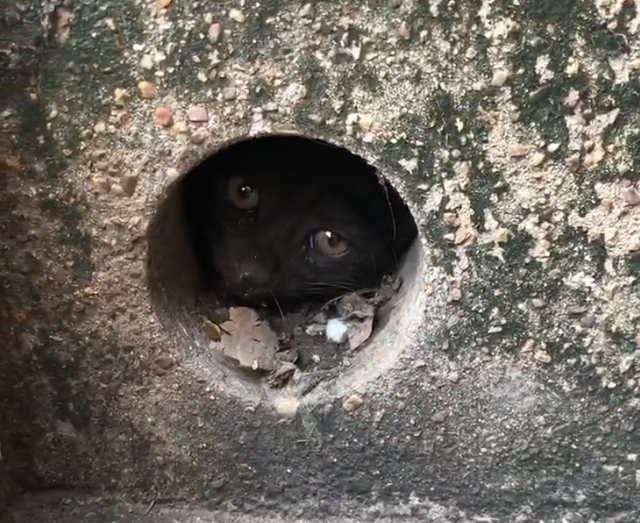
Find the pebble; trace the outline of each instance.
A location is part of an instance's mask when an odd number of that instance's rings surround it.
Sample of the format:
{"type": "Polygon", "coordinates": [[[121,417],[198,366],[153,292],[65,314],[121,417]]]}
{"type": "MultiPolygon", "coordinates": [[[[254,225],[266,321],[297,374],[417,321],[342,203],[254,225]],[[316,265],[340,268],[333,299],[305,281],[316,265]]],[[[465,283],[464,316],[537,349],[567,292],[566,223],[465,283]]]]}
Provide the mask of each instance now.
{"type": "Polygon", "coordinates": [[[299,409],[300,403],[297,399],[293,398],[281,398],[275,402],[274,406],[277,413],[283,416],[288,417],[294,417],[299,409]]]}
{"type": "Polygon", "coordinates": [[[222,34],[222,27],[220,23],[212,23],[209,28],[207,34],[209,41],[214,44],[219,42],[220,38],[222,34]]]}
{"type": "Polygon", "coordinates": [[[111,182],[107,177],[103,176],[98,176],[94,178],[94,183],[99,192],[108,193],[111,187],[111,182]]]}
{"type": "Polygon", "coordinates": [[[629,432],[633,432],[635,429],[635,422],[631,419],[626,419],[621,423],[621,427],[624,431],[629,432]]]}
{"type": "Polygon", "coordinates": [[[567,158],[566,162],[568,167],[571,171],[575,171],[579,168],[580,164],[580,154],[578,153],[574,153],[574,154],[567,158]]]}
{"type": "Polygon", "coordinates": [[[354,394],[344,400],[342,406],[344,410],[348,412],[352,412],[360,408],[364,403],[363,399],[360,395],[354,394]]]}
{"type": "Polygon", "coordinates": [[[564,100],[564,106],[570,109],[574,109],[580,100],[580,93],[576,90],[572,88],[571,88],[568,95],[567,96],[564,100]]]}
{"type": "Polygon", "coordinates": [[[594,326],[596,322],[596,319],[594,315],[590,314],[586,314],[580,318],[580,325],[585,328],[590,328],[594,326]]]}
{"type": "Polygon", "coordinates": [[[586,307],[578,305],[573,305],[568,307],[567,312],[572,315],[577,315],[585,313],[587,309],[586,307]]]}
{"type": "Polygon", "coordinates": [[[173,113],[169,108],[161,106],[161,107],[156,108],[154,115],[156,122],[163,127],[170,127],[173,123],[173,113]]]}
{"type": "Polygon", "coordinates": [[[157,0],[158,3],[161,7],[166,8],[171,4],[173,0],[157,0]]]}
{"type": "Polygon", "coordinates": [[[520,144],[511,144],[508,148],[508,153],[510,157],[516,158],[520,158],[525,156],[529,153],[529,149],[526,145],[520,144]]]}
{"type": "Polygon", "coordinates": [[[551,362],[551,358],[549,354],[545,351],[541,349],[539,349],[534,351],[533,355],[534,359],[538,361],[543,363],[547,363],[551,362]]]}
{"type": "Polygon", "coordinates": [[[544,153],[540,152],[536,152],[532,157],[531,162],[533,166],[539,166],[544,162],[545,158],[545,157],[544,153]]]}
{"type": "Polygon", "coordinates": [[[629,371],[634,364],[634,363],[636,356],[633,354],[628,354],[624,356],[623,356],[620,362],[619,367],[620,372],[624,374],[625,373],[629,371]]]}
{"type": "Polygon", "coordinates": [[[239,9],[233,8],[229,11],[229,18],[230,18],[236,22],[241,23],[242,23],[246,20],[245,16],[239,9]]]}
{"type": "Polygon", "coordinates": [[[142,57],[140,61],[140,66],[144,69],[152,69],[154,66],[153,56],[147,54],[142,57]]]}
{"type": "Polygon", "coordinates": [[[123,196],[125,193],[123,188],[118,184],[112,184],[110,188],[110,193],[116,196],[123,196]]]}
{"type": "Polygon", "coordinates": [[[538,309],[543,308],[547,305],[546,304],[543,299],[538,298],[534,298],[531,300],[532,306],[538,309]]]}
{"type": "Polygon", "coordinates": [[[191,142],[194,144],[200,144],[204,143],[207,138],[208,134],[208,132],[204,129],[194,132],[191,136],[191,142]]]}
{"type": "Polygon", "coordinates": [[[448,381],[455,384],[456,383],[460,380],[460,376],[459,372],[455,371],[453,371],[448,374],[446,378],[448,381]]]}
{"type": "Polygon", "coordinates": [[[300,10],[298,14],[300,18],[312,18],[314,15],[313,5],[310,3],[306,3],[300,10]]]}
{"type": "Polygon", "coordinates": [[[640,193],[632,186],[628,186],[621,189],[621,195],[627,204],[632,205],[630,206],[635,206],[640,204],[640,193]]]}
{"type": "Polygon", "coordinates": [[[411,26],[405,21],[403,21],[400,25],[398,32],[399,36],[404,40],[409,40],[411,37],[411,26]]]}
{"type": "Polygon", "coordinates": [[[187,113],[188,119],[192,122],[208,122],[208,114],[205,108],[198,106],[194,106],[189,108],[187,113]]]}
{"type": "Polygon", "coordinates": [[[188,124],[184,121],[180,121],[176,122],[173,127],[174,130],[179,133],[187,133],[189,129],[188,124]]]}
{"type": "MultiPolygon", "coordinates": [[[[120,88],[116,88],[114,92],[114,100],[115,104],[119,105],[123,105],[128,94],[126,90],[127,89],[120,88]]],[[[50,117],[54,117],[56,115],[52,116],[50,114],[50,117]]]]}
{"type": "Polygon", "coordinates": [[[154,97],[156,93],[155,86],[153,83],[146,81],[142,81],[138,83],[138,88],[140,95],[144,98],[149,99],[154,97]]]}
{"type": "Polygon", "coordinates": [[[171,182],[176,180],[179,176],[179,171],[175,168],[168,168],[165,173],[167,178],[167,180],[171,182]]]}
{"type": "Polygon", "coordinates": [[[120,184],[125,194],[130,197],[134,195],[139,179],[138,175],[125,175],[120,179],[120,184]]]}
{"type": "Polygon", "coordinates": [[[447,411],[442,410],[432,415],[431,420],[437,423],[441,423],[445,421],[447,417],[447,411]]]}
{"type": "Polygon", "coordinates": [[[612,227],[609,227],[604,229],[604,234],[603,234],[605,242],[610,243],[614,241],[618,235],[618,230],[612,227]]]}
{"type": "Polygon", "coordinates": [[[510,76],[509,71],[505,70],[499,70],[494,72],[491,82],[491,86],[495,87],[499,87],[503,86],[510,76]]]}
{"type": "Polygon", "coordinates": [[[236,99],[237,95],[236,89],[233,87],[227,87],[222,90],[222,95],[224,100],[228,101],[232,101],[236,99]]]}
{"type": "Polygon", "coordinates": [[[154,364],[161,369],[166,370],[170,369],[173,365],[174,361],[172,357],[168,355],[160,355],[162,356],[158,356],[154,361],[154,364]]]}
{"type": "Polygon", "coordinates": [[[532,339],[528,339],[525,343],[520,350],[520,352],[524,353],[528,353],[533,351],[535,346],[535,341],[532,339]]]}

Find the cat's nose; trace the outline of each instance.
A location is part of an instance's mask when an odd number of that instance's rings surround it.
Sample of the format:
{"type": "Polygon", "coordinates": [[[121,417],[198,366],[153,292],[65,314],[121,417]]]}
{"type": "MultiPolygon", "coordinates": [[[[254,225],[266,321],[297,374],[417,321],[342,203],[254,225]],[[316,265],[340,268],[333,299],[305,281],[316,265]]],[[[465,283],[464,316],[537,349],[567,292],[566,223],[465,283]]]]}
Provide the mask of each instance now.
{"type": "Polygon", "coordinates": [[[271,276],[268,270],[259,264],[254,262],[244,262],[238,268],[238,284],[246,291],[267,286],[271,281],[271,276]]]}

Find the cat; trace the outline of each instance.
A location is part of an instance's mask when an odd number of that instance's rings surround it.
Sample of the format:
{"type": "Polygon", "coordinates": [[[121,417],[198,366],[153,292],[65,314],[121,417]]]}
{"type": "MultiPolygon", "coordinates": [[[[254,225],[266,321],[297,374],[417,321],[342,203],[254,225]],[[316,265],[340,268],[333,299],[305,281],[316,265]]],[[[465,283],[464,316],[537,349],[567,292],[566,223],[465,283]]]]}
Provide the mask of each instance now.
{"type": "Polygon", "coordinates": [[[401,258],[417,236],[417,227],[409,210],[390,186],[379,181],[375,170],[361,158],[344,149],[322,142],[293,136],[271,136],[250,139],[232,144],[205,159],[183,178],[181,192],[186,221],[204,284],[221,301],[233,306],[285,306],[293,303],[326,301],[346,293],[379,285],[382,277],[395,271],[401,258]]]}

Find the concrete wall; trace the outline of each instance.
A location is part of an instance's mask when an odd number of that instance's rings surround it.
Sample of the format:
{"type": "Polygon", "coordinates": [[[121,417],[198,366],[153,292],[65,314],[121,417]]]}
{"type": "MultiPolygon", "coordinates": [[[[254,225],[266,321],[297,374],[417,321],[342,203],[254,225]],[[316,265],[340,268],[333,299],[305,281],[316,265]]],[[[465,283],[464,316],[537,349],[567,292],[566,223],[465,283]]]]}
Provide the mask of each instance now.
{"type": "Polygon", "coordinates": [[[416,2],[215,2],[77,2],[70,8],[28,7],[22,17],[44,17],[48,37],[11,52],[26,67],[4,122],[16,122],[9,157],[15,176],[5,178],[2,189],[3,339],[9,339],[0,367],[2,468],[15,470],[21,489],[76,489],[154,507],[180,501],[211,509],[290,516],[400,514],[430,518],[490,516],[501,521],[634,521],[639,513],[640,306],[639,103],[640,18],[635,2],[416,2]],[[378,352],[306,396],[290,391],[268,393],[221,370],[193,330],[167,311],[174,296],[153,303],[147,286],[147,227],[177,176],[214,147],[242,135],[291,130],[344,145],[376,165],[408,201],[421,228],[421,240],[407,273],[408,292],[395,317],[376,338],[378,352]],[[365,402],[355,413],[344,409],[344,399],[357,393],[365,402]]]}

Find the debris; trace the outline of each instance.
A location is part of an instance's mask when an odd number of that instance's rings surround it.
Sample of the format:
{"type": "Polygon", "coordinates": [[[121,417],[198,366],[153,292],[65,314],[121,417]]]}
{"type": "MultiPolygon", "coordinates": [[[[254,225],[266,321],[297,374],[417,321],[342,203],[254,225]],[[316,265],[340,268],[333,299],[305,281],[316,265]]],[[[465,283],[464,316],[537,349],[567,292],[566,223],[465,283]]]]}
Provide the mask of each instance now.
{"type": "Polygon", "coordinates": [[[337,343],[345,342],[345,330],[350,350],[355,350],[368,341],[373,331],[373,326],[377,310],[395,293],[399,290],[402,281],[398,278],[387,278],[382,283],[380,289],[372,290],[357,291],[343,296],[328,303],[325,308],[334,307],[337,316],[327,321],[326,330],[327,340],[337,343]]]}
{"type": "Polygon", "coordinates": [[[271,387],[278,388],[283,386],[290,380],[294,373],[298,369],[294,362],[282,361],[284,362],[278,362],[275,369],[270,374],[267,378],[267,382],[271,387]]]}
{"type": "Polygon", "coordinates": [[[222,334],[223,332],[221,327],[217,324],[211,321],[206,318],[202,318],[205,332],[210,341],[216,342],[220,342],[222,339],[222,334]]]}
{"type": "Polygon", "coordinates": [[[156,109],[154,115],[156,121],[160,126],[165,127],[170,127],[173,123],[173,113],[169,108],[161,106],[156,109]]]}
{"type": "Polygon", "coordinates": [[[353,351],[368,341],[373,331],[373,327],[374,315],[368,317],[357,322],[352,323],[348,333],[349,347],[353,351]]]}
{"type": "Polygon", "coordinates": [[[299,408],[300,404],[298,400],[294,398],[279,398],[274,405],[276,412],[281,415],[287,417],[294,417],[297,412],[299,408]]]}
{"type": "Polygon", "coordinates": [[[456,383],[460,380],[460,374],[456,371],[452,371],[447,375],[446,379],[450,382],[455,384],[456,383]]]}
{"type": "Polygon", "coordinates": [[[222,32],[222,27],[220,23],[212,23],[209,28],[207,34],[209,41],[213,44],[219,42],[222,32]]]}
{"type": "Polygon", "coordinates": [[[154,361],[155,366],[162,371],[168,371],[175,363],[174,359],[168,355],[159,355],[154,361]]]}
{"type": "Polygon", "coordinates": [[[534,359],[538,361],[543,363],[547,363],[551,362],[551,357],[545,350],[541,349],[536,349],[538,350],[534,350],[533,355],[534,359]]]}
{"type": "Polygon", "coordinates": [[[510,75],[509,71],[501,69],[494,72],[491,82],[491,86],[495,87],[499,87],[503,86],[508,79],[510,75]]]}
{"type": "Polygon", "coordinates": [[[352,394],[352,395],[344,399],[342,406],[344,410],[348,412],[352,412],[360,408],[364,404],[364,400],[360,395],[356,394],[352,394]]]}
{"type": "Polygon", "coordinates": [[[344,296],[337,301],[335,308],[339,318],[333,318],[327,322],[327,340],[339,343],[345,341],[345,334],[348,341],[350,350],[355,350],[366,342],[372,334],[375,315],[377,307],[375,302],[377,297],[375,294],[372,298],[367,298],[356,292],[344,296]]]}
{"type": "Polygon", "coordinates": [[[51,36],[60,44],[64,43],[68,40],[70,32],[70,27],[73,16],[71,9],[64,6],[57,6],[48,14],[48,18],[46,24],[46,28],[51,36]]]}
{"type": "Polygon", "coordinates": [[[140,81],[138,84],[138,89],[142,98],[150,99],[154,97],[156,93],[155,86],[153,83],[146,81],[140,81]]]}
{"type": "Polygon", "coordinates": [[[192,122],[202,123],[208,121],[209,117],[207,112],[204,107],[196,106],[192,106],[194,107],[189,108],[187,114],[188,119],[192,122]]]}
{"type": "Polygon", "coordinates": [[[245,16],[240,10],[236,8],[232,8],[229,12],[229,17],[233,20],[238,23],[242,23],[245,22],[246,18],[245,16]]]}
{"type": "MultiPolygon", "coordinates": [[[[241,367],[270,372],[276,370],[276,354],[278,347],[278,338],[267,322],[260,320],[256,311],[245,307],[231,307],[229,311],[229,320],[218,326],[221,334],[220,343],[212,340],[212,344],[222,351],[224,355],[237,361],[241,367]]],[[[209,334],[218,331],[207,324],[209,334]]]]}
{"type": "Polygon", "coordinates": [[[139,177],[137,174],[132,174],[128,175],[123,175],[120,181],[120,185],[126,195],[130,197],[134,195],[138,183],[139,177]]]}
{"type": "Polygon", "coordinates": [[[521,158],[525,156],[529,153],[529,149],[526,145],[520,144],[513,144],[508,146],[508,153],[510,157],[517,158],[521,158]]]}
{"type": "Polygon", "coordinates": [[[621,188],[621,194],[626,203],[631,206],[640,205],[640,193],[631,185],[621,188]]]}
{"type": "Polygon", "coordinates": [[[348,328],[346,324],[341,320],[337,318],[333,318],[328,320],[326,326],[326,332],[327,340],[331,342],[338,343],[342,343],[345,339],[348,332],[348,328]]]}

